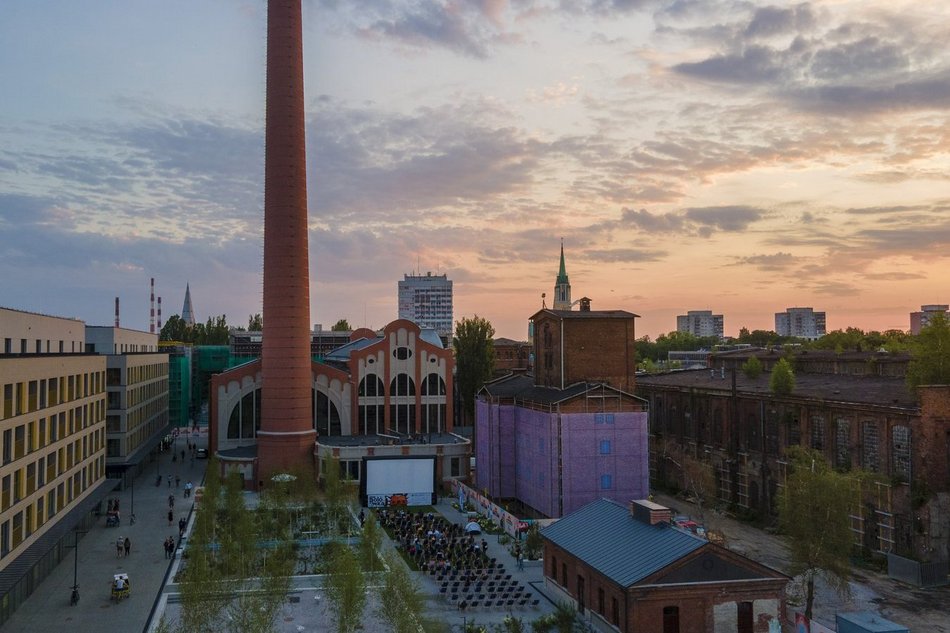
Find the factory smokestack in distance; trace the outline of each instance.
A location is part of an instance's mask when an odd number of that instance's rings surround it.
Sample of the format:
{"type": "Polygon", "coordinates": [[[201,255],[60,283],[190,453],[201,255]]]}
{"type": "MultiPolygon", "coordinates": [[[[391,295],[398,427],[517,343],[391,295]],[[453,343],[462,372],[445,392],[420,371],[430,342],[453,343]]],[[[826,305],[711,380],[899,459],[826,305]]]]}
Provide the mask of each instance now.
{"type": "Polygon", "coordinates": [[[150,317],[149,321],[150,329],[150,333],[155,333],[155,303],[154,282],[154,278],[150,278],[150,317]]]}
{"type": "Polygon", "coordinates": [[[118,328],[120,327],[120,301],[119,297],[115,297],[115,327],[118,328]]]}
{"type": "Polygon", "coordinates": [[[157,313],[157,329],[160,333],[162,326],[162,298],[160,295],[157,299],[158,304],[157,313]]]}

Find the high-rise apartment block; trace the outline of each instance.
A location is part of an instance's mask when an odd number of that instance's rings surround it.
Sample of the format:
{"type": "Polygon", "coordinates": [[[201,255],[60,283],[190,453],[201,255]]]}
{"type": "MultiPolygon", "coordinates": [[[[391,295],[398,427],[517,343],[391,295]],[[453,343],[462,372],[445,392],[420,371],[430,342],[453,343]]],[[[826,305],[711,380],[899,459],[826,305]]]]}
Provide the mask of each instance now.
{"type": "Polygon", "coordinates": [[[711,310],[700,310],[696,311],[688,311],[686,315],[677,315],[677,332],[688,333],[698,337],[717,337],[721,339],[723,336],[724,318],[722,314],[714,315],[711,310]]]}
{"type": "Polygon", "coordinates": [[[453,282],[445,275],[433,275],[429,271],[424,275],[404,275],[404,280],[398,282],[398,318],[412,321],[423,329],[434,329],[443,340],[451,339],[453,332],[453,282]]]}
{"type": "Polygon", "coordinates": [[[950,305],[946,304],[931,304],[929,305],[922,305],[920,312],[910,312],[910,330],[912,335],[916,335],[920,334],[921,329],[929,324],[931,319],[938,314],[949,317],[950,305]]]}
{"type": "Polygon", "coordinates": [[[781,313],[775,313],[775,332],[780,336],[788,336],[814,340],[819,338],[826,333],[826,317],[825,312],[816,312],[810,307],[792,307],[781,313]]]}

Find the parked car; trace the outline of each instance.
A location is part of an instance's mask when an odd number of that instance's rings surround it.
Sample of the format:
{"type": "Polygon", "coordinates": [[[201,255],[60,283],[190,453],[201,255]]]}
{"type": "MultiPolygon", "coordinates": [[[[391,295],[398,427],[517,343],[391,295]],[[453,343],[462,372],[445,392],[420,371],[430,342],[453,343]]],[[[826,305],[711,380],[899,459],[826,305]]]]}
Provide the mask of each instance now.
{"type": "Polygon", "coordinates": [[[204,448],[200,448],[196,450],[196,457],[199,459],[207,459],[209,455],[208,450],[204,448]]]}

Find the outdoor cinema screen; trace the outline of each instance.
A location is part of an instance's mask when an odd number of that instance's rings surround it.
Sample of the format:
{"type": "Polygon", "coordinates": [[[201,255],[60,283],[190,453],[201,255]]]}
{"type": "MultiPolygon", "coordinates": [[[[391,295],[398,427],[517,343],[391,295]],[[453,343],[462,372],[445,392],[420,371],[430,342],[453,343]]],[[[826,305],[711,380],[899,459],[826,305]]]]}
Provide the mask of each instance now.
{"type": "Polygon", "coordinates": [[[367,507],[383,507],[397,505],[427,505],[432,503],[434,488],[434,477],[435,461],[433,457],[421,458],[367,459],[365,477],[367,507]]]}

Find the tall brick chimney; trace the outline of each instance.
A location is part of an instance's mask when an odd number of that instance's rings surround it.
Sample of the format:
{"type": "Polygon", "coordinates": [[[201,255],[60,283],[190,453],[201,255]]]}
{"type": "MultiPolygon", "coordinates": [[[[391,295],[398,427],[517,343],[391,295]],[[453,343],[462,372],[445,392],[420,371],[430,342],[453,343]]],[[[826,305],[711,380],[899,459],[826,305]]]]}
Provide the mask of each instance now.
{"type": "Polygon", "coordinates": [[[265,171],[262,372],[262,422],[258,435],[259,479],[266,482],[273,473],[296,466],[311,465],[316,434],[312,420],[310,339],[308,239],[301,0],[268,0],[266,84],[265,171]]]}

